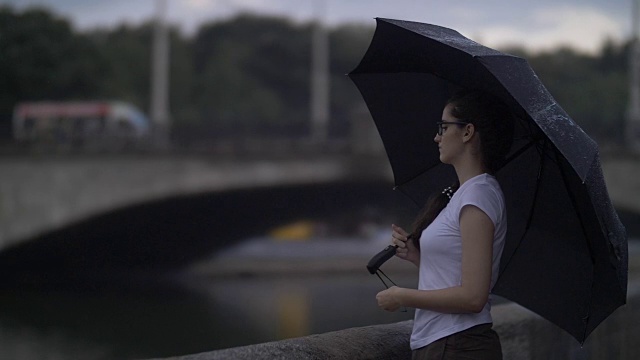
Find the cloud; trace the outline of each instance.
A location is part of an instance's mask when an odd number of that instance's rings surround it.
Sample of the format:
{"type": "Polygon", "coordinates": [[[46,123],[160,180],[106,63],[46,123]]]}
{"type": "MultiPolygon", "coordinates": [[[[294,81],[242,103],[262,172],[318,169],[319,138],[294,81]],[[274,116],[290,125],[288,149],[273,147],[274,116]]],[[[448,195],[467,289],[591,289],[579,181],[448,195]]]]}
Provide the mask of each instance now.
{"type": "Polygon", "coordinates": [[[484,21],[488,21],[491,17],[491,13],[496,12],[485,8],[480,7],[476,8],[472,8],[468,6],[453,5],[445,8],[450,17],[461,23],[476,23],[484,21]]]}
{"type": "Polygon", "coordinates": [[[563,46],[568,46],[589,53],[597,53],[606,39],[611,39],[619,41],[624,40],[624,25],[615,19],[592,7],[570,6],[554,6],[536,10],[531,13],[523,23],[495,26],[487,26],[470,34],[473,38],[488,46],[499,47],[514,45],[520,45],[535,51],[548,50],[563,46]]]}
{"type": "MultiPolygon", "coordinates": [[[[347,0],[324,0],[326,4],[324,20],[333,25],[345,22],[357,22],[374,27],[374,17],[384,17],[426,22],[453,28],[481,43],[494,47],[517,44],[536,50],[548,50],[564,44],[586,52],[597,52],[603,40],[609,37],[621,41],[630,30],[630,6],[619,1],[595,0],[538,0],[534,1],[516,0],[506,2],[502,0],[487,0],[480,2],[469,0],[454,2],[443,0],[347,0]]],[[[258,14],[288,16],[297,21],[308,21],[314,19],[320,12],[317,7],[321,0],[167,0],[167,20],[189,35],[194,33],[201,24],[229,17],[244,11],[250,11],[258,14]]],[[[113,26],[121,23],[138,24],[150,20],[155,14],[156,0],[141,1],[119,0],[102,1],[96,0],[0,0],[0,3],[14,4],[18,9],[34,5],[45,5],[71,20],[77,28],[82,30],[100,26],[113,26]]]]}
{"type": "Polygon", "coordinates": [[[208,10],[210,9],[215,5],[216,1],[214,0],[185,0],[184,4],[186,8],[193,11],[197,11],[208,10]]]}

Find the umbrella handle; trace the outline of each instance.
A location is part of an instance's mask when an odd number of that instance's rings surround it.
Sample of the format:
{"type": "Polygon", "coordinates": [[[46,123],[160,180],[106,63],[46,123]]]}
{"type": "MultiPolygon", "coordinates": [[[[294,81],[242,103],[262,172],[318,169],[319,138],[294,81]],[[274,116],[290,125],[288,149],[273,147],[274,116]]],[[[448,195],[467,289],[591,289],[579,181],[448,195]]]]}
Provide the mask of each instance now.
{"type": "Polygon", "coordinates": [[[388,260],[395,255],[398,245],[389,245],[381,251],[372,257],[367,264],[367,268],[370,274],[375,274],[381,265],[385,263],[388,260]]]}

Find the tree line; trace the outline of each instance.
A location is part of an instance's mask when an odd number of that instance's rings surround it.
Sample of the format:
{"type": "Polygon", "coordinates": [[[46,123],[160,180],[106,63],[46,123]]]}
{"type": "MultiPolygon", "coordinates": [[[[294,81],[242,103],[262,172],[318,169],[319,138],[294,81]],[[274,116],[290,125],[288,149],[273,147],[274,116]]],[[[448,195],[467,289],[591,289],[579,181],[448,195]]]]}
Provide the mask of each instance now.
{"type": "MultiPolygon", "coordinates": [[[[286,18],[242,14],[232,18],[203,24],[192,36],[186,36],[174,27],[170,29],[170,109],[174,141],[187,144],[252,136],[308,136],[310,129],[309,119],[312,23],[298,23],[286,18]]],[[[134,26],[120,25],[114,28],[75,31],[70,22],[46,9],[15,10],[7,5],[0,8],[0,137],[7,142],[11,135],[11,118],[14,105],[20,101],[43,100],[121,100],[129,102],[148,112],[150,99],[150,82],[153,27],[151,23],[134,26]]],[[[519,48],[501,50],[526,58],[554,97],[581,127],[598,141],[621,141],[628,94],[628,69],[629,43],[619,44],[609,40],[597,55],[583,54],[567,48],[541,53],[531,53],[519,48]]],[[[329,29],[330,113],[329,133],[331,137],[348,137],[354,113],[362,108],[362,100],[357,90],[345,74],[356,66],[366,50],[376,27],[347,24],[329,29]]]]}

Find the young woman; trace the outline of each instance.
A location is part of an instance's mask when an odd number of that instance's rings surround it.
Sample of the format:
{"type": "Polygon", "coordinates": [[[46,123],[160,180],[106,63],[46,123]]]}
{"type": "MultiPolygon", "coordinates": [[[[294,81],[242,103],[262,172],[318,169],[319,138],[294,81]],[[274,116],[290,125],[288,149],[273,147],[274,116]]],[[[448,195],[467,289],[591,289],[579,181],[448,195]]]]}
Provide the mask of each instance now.
{"type": "Polygon", "coordinates": [[[441,162],[453,165],[459,182],[430,198],[410,234],[400,227],[392,225],[393,244],[398,246],[396,255],[415,264],[419,269],[419,289],[393,287],[376,295],[380,307],[391,312],[403,306],[416,308],[413,330],[410,341],[413,359],[502,359],[500,340],[492,328],[489,293],[496,281],[507,228],[507,217],[503,192],[493,175],[503,163],[512,143],[514,122],[511,113],[505,105],[489,95],[478,92],[463,92],[451,98],[444,109],[434,141],[438,144],[441,162]]]}

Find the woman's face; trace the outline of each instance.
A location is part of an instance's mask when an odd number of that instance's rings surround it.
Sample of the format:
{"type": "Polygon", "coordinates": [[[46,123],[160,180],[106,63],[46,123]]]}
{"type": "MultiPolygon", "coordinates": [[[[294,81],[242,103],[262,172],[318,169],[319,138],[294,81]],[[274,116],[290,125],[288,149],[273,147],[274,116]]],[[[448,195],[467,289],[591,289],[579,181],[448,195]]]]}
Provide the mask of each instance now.
{"type": "Polygon", "coordinates": [[[442,135],[437,133],[434,139],[438,146],[440,154],[440,161],[446,164],[452,164],[456,157],[463,150],[463,140],[464,126],[455,124],[446,124],[452,122],[460,122],[461,120],[456,118],[451,114],[452,104],[447,104],[443,111],[442,118],[443,124],[440,125],[442,129],[442,135]]]}

